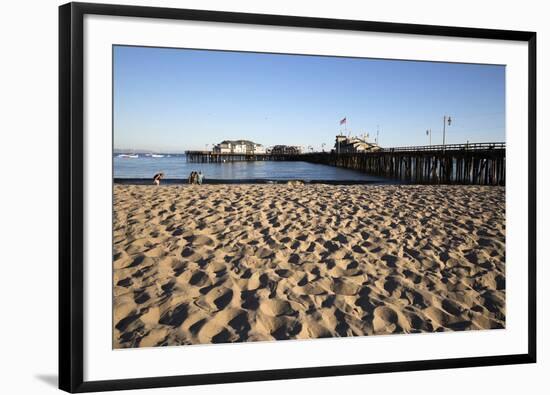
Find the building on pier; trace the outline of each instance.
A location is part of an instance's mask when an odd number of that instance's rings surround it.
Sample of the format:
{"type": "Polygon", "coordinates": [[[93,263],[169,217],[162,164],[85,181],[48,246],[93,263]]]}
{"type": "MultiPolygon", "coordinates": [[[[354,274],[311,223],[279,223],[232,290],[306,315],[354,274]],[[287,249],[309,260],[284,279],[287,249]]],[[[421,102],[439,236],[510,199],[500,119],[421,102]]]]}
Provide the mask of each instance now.
{"type": "Polygon", "coordinates": [[[301,147],[297,146],[281,145],[274,145],[268,152],[272,155],[297,155],[301,154],[301,147]]]}
{"type": "Polygon", "coordinates": [[[218,154],[248,154],[246,155],[255,154],[266,154],[266,149],[263,145],[255,143],[251,141],[247,140],[225,140],[220,143],[214,146],[212,152],[218,154]]]}
{"type": "Polygon", "coordinates": [[[378,151],[381,149],[377,144],[368,142],[364,139],[357,137],[349,137],[341,134],[336,136],[334,151],[337,153],[350,153],[373,152],[378,151]]]}

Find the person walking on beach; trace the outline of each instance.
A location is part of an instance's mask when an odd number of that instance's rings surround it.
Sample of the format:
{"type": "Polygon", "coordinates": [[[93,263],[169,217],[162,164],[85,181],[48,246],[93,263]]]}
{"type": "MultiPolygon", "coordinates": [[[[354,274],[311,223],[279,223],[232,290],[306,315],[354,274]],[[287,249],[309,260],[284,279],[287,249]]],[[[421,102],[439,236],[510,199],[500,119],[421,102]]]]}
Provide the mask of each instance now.
{"type": "Polygon", "coordinates": [[[202,185],[204,175],[203,177],[203,175],[201,171],[200,170],[197,176],[197,183],[200,185],[202,185]]]}
{"type": "Polygon", "coordinates": [[[154,184],[158,186],[160,185],[160,181],[161,181],[163,177],[164,179],[164,175],[161,171],[160,173],[156,173],[153,178],[153,180],[154,184]]]}

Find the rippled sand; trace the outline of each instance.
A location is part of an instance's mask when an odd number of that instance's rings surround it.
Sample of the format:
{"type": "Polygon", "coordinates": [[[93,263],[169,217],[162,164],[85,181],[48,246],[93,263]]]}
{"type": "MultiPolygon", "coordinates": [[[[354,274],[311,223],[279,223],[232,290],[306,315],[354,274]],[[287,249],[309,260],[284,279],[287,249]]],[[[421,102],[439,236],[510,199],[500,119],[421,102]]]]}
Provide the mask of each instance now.
{"type": "Polygon", "coordinates": [[[459,186],[349,186],[308,185],[302,186],[271,185],[136,186],[114,185],[114,348],[248,341],[503,328],[505,324],[505,192],[501,187],[459,186]]]}

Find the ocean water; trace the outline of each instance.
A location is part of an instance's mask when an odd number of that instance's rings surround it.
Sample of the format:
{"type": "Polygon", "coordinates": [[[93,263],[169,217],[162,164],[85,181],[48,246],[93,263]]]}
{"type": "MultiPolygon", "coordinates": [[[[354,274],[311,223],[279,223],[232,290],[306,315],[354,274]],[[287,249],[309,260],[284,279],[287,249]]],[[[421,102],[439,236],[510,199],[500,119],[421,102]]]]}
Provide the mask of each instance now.
{"type": "Polygon", "coordinates": [[[244,162],[208,163],[188,163],[184,155],[174,155],[157,158],[141,155],[137,158],[121,158],[114,155],[113,162],[114,178],[121,179],[152,179],[153,175],[159,172],[163,172],[166,179],[187,179],[192,171],[201,171],[206,179],[225,180],[263,180],[267,181],[290,180],[296,179],[307,181],[342,181],[365,182],[387,182],[388,180],[368,175],[358,171],[304,162],[264,161],[244,162]]]}

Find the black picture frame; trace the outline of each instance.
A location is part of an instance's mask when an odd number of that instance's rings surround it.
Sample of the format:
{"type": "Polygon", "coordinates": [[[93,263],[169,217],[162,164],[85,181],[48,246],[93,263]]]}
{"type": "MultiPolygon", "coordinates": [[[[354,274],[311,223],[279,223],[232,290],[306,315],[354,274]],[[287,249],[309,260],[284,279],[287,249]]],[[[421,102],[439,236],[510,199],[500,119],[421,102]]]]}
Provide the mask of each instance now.
{"type": "Polygon", "coordinates": [[[362,21],[198,10],[82,3],[69,3],[59,7],[59,388],[69,392],[84,392],[225,383],[378,373],[532,363],[536,362],[536,33],[532,32],[362,21]],[[528,353],[522,354],[352,365],[189,375],[97,381],[84,381],[83,318],[83,289],[84,283],[83,260],[83,234],[84,230],[83,209],[83,154],[84,150],[83,123],[83,19],[86,14],[248,24],[345,30],[501,40],[523,41],[528,43],[528,249],[528,353]]]}

